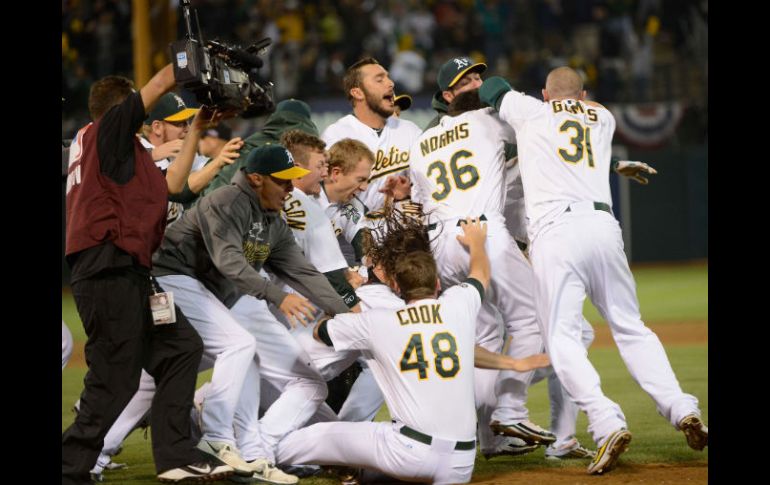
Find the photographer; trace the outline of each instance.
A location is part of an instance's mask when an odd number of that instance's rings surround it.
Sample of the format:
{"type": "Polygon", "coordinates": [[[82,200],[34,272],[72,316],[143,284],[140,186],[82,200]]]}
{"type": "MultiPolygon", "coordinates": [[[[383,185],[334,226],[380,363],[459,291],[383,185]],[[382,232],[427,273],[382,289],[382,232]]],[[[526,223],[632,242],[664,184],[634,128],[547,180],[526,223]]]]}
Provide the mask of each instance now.
{"type": "Polygon", "coordinates": [[[149,309],[152,284],[149,276],[153,251],[159,246],[166,226],[167,195],[181,192],[188,176],[200,134],[211,115],[206,109],[198,113],[174,163],[170,165],[164,177],[135,135],[147,113],[175,84],[172,66],[167,64],[137,93],[130,80],[119,76],[107,76],[92,85],[89,97],[89,110],[93,121],[79,131],[71,147],[66,190],[67,221],[66,256],[72,271],[72,292],[88,338],[85,348],[88,371],[76,421],[62,434],[62,484],[91,483],[89,471],[96,461],[105,434],[137,389],[142,367],[155,378],[158,389],[152,410],[153,452],[159,479],[175,481],[187,478],[211,480],[229,475],[233,469],[213,461],[203,462],[189,436],[191,406],[198,365],[202,354],[202,341],[179,310],[176,323],[155,326],[149,309]]]}

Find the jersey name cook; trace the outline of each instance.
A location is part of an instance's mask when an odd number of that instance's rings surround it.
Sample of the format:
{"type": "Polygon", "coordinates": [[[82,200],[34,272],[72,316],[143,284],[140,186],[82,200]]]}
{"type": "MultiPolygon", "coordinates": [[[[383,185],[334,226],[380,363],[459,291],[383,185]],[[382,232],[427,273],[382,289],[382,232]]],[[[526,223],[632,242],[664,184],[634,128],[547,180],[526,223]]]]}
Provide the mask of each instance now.
{"type": "Polygon", "coordinates": [[[402,309],[397,312],[397,316],[401,325],[416,324],[442,324],[444,323],[439,313],[440,309],[440,304],[432,304],[428,305],[422,305],[415,307],[410,307],[402,309]]]}

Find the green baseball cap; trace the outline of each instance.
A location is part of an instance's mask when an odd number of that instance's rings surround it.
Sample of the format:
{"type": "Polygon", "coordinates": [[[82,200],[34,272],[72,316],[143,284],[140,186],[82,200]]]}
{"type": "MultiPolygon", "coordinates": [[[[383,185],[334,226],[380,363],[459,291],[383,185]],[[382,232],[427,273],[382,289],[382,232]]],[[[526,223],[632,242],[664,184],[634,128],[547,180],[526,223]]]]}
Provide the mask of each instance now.
{"type": "Polygon", "coordinates": [[[310,171],[296,165],[291,154],[283,145],[277,144],[266,144],[252,150],[247,157],[245,168],[245,173],[257,173],[263,175],[269,175],[279,179],[288,180],[300,178],[310,173],[310,171]]]}
{"type": "Polygon", "coordinates": [[[410,108],[412,104],[412,97],[407,94],[403,94],[395,96],[394,100],[394,104],[400,107],[401,111],[404,111],[410,108]]]}
{"type": "Polygon", "coordinates": [[[198,109],[188,108],[181,97],[174,93],[167,93],[160,98],[148,116],[144,123],[150,125],[154,121],[159,120],[171,122],[184,121],[194,116],[199,111],[198,109]]]}
{"type": "Polygon", "coordinates": [[[447,90],[459,81],[466,73],[474,71],[481,73],[485,72],[487,68],[486,63],[475,63],[468,57],[456,57],[443,64],[439,70],[438,77],[438,84],[441,91],[447,90]]]}
{"type": "Polygon", "coordinates": [[[287,111],[293,112],[302,116],[309,119],[311,118],[311,111],[310,107],[306,102],[292,98],[279,102],[276,106],[276,112],[287,111]]]}

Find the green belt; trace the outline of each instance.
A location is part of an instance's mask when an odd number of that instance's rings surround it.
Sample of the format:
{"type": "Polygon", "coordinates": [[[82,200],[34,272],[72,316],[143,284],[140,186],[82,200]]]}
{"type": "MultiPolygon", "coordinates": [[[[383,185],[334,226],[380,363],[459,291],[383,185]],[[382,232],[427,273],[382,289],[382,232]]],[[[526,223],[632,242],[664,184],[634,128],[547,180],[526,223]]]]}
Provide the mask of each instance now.
{"type": "MultiPolygon", "coordinates": [[[[433,223],[426,226],[427,230],[429,231],[433,230],[437,228],[437,223],[433,223]]],[[[458,219],[456,226],[461,226],[465,221],[465,219],[458,219]]],[[[488,220],[484,214],[482,214],[479,218],[480,221],[486,221],[488,220]]]]}
{"type": "MultiPolygon", "coordinates": [[[[608,204],[601,202],[593,202],[593,206],[595,210],[599,210],[607,212],[611,214],[612,214],[611,208],[608,204]]],[[[571,212],[571,207],[568,207],[565,212],[571,212]]]]}
{"type": "MultiPolygon", "coordinates": [[[[404,426],[400,429],[400,433],[419,442],[429,445],[432,443],[432,437],[415,430],[407,426],[404,426]]],[[[457,441],[454,450],[471,450],[475,448],[476,442],[475,441],[457,441]]]]}

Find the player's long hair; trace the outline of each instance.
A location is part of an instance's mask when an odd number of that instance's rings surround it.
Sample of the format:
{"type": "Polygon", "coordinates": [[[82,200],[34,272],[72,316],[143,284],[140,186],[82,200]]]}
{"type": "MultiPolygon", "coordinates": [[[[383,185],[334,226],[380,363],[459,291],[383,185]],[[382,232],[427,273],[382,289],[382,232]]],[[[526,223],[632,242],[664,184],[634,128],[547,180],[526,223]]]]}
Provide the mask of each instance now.
{"type": "Polygon", "coordinates": [[[391,277],[396,274],[396,263],[409,253],[417,251],[424,252],[431,254],[431,240],[422,217],[416,217],[395,208],[387,208],[383,216],[375,226],[364,233],[363,240],[363,251],[372,266],[380,265],[387,275],[391,277]]]}

